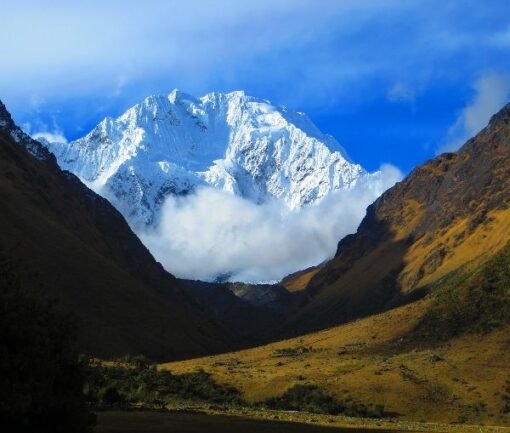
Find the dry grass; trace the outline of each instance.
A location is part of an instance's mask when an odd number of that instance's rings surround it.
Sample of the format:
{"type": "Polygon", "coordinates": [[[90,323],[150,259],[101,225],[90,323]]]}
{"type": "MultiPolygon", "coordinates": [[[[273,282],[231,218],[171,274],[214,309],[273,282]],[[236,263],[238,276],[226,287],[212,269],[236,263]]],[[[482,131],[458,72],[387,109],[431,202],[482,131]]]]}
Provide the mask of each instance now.
{"type": "Polygon", "coordinates": [[[416,276],[424,265],[425,261],[437,251],[443,248],[446,253],[444,260],[435,267],[424,273],[419,282],[419,286],[423,286],[433,282],[454,270],[466,265],[478,265],[499,251],[510,239],[510,232],[508,228],[510,224],[510,208],[503,211],[493,211],[488,213],[487,222],[478,225],[474,229],[470,229],[470,220],[466,218],[457,222],[441,232],[433,234],[433,240],[429,242],[425,237],[411,247],[404,258],[406,265],[401,275],[402,288],[409,289],[409,284],[416,276]]]}
{"type": "Polygon", "coordinates": [[[322,269],[318,267],[303,273],[299,273],[294,277],[292,277],[287,280],[282,281],[282,285],[290,292],[297,292],[301,291],[305,289],[312,278],[322,269]]]}
{"type": "Polygon", "coordinates": [[[412,342],[406,338],[423,316],[430,301],[426,299],[391,311],[317,333],[248,350],[217,356],[164,364],[160,368],[169,369],[176,373],[191,371],[199,367],[211,372],[217,381],[230,384],[240,389],[247,400],[253,402],[279,395],[296,383],[314,383],[341,399],[351,395],[355,400],[368,404],[385,404],[385,411],[404,420],[449,423],[455,422],[480,423],[491,425],[510,425],[510,417],[499,412],[503,404],[501,396],[506,380],[510,378],[510,370],[507,365],[507,354],[510,347],[510,328],[505,328],[485,336],[467,335],[443,344],[431,346],[412,342]],[[287,357],[277,356],[284,349],[302,347],[313,349],[302,353],[297,350],[287,357]]]}

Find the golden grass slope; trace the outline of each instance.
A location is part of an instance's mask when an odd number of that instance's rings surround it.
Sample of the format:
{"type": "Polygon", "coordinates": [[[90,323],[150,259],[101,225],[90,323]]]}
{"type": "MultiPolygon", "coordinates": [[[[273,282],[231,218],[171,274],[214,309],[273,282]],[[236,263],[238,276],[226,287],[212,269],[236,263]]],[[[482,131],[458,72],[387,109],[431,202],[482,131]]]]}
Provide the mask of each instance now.
{"type": "Polygon", "coordinates": [[[391,311],[319,332],[252,349],[216,356],[164,364],[160,368],[169,369],[178,374],[200,368],[212,373],[216,380],[239,388],[247,400],[253,402],[280,395],[296,383],[310,383],[318,385],[340,399],[349,396],[356,400],[368,404],[384,404],[387,413],[405,420],[450,423],[483,423],[493,425],[510,425],[510,415],[501,413],[506,382],[510,377],[508,358],[510,347],[510,328],[506,327],[483,336],[467,335],[442,343],[426,344],[413,341],[409,336],[425,314],[431,301],[427,298],[391,311]]]}
{"type": "Polygon", "coordinates": [[[290,292],[298,292],[304,290],[307,286],[310,281],[319,271],[321,267],[315,267],[291,275],[283,279],[280,284],[284,287],[290,292]]]}
{"type": "Polygon", "coordinates": [[[387,191],[368,209],[356,233],[341,240],[335,257],[323,266],[310,280],[300,298],[301,303],[283,325],[286,336],[329,327],[390,309],[424,295],[430,284],[457,269],[478,265],[500,250],[510,238],[508,227],[510,220],[510,104],[492,118],[488,126],[456,152],[443,154],[413,170],[406,178],[387,191]]]}

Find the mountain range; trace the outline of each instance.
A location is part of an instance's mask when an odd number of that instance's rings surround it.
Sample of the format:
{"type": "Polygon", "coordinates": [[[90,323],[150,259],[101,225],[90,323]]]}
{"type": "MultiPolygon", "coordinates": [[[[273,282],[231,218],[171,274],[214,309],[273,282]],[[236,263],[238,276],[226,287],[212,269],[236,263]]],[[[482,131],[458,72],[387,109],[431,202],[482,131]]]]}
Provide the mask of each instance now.
{"type": "MultiPolygon", "coordinates": [[[[250,401],[289,395],[291,391],[313,383],[339,400],[383,404],[389,423],[378,418],[373,429],[395,429],[394,420],[445,423],[439,430],[450,431],[490,430],[496,425],[510,425],[510,382],[507,358],[510,338],[510,103],[490,119],[489,124],[457,152],[442,154],[416,168],[401,182],[392,187],[371,205],[357,232],[340,240],[335,257],[320,266],[295,273],[282,281],[282,285],[292,291],[293,300],[270,343],[238,352],[162,365],[173,372],[187,373],[200,366],[218,381],[234,386],[250,401]]],[[[401,427],[417,431],[424,424],[401,427]]]]}
{"type": "Polygon", "coordinates": [[[305,295],[296,315],[289,322],[286,329],[297,332],[329,326],[389,309],[403,302],[408,302],[427,294],[437,282],[454,274],[472,269],[488,260],[505,246],[510,239],[508,228],[510,220],[510,103],[492,117],[487,127],[463,145],[458,152],[442,154],[414,169],[404,180],[388,190],[370,206],[356,233],[347,236],[339,242],[335,257],[319,269],[311,270],[309,280],[301,276],[305,295]]]}
{"type": "Polygon", "coordinates": [[[106,118],[84,137],[68,143],[58,143],[41,140],[56,157],[60,166],[76,175],[92,189],[107,198],[135,228],[158,224],[159,211],[165,199],[170,195],[187,195],[203,185],[223,190],[260,204],[276,199],[284,202],[289,209],[298,209],[321,200],[333,190],[352,188],[360,178],[380,175],[376,173],[370,175],[359,165],[349,160],[345,151],[333,137],[322,133],[305,114],[272,105],[269,101],[251,97],[240,91],[228,93],[209,93],[199,99],[175,89],[167,96],[151,96],[130,108],[117,118],[106,118]]]}
{"type": "MultiPolygon", "coordinates": [[[[497,422],[509,425],[507,356],[510,318],[510,103],[492,117],[488,125],[455,153],[444,153],[421,165],[370,205],[357,232],[340,239],[335,257],[321,265],[295,273],[276,285],[215,284],[178,280],[164,270],[136,236],[121,213],[81,182],[80,178],[95,189],[110,188],[124,163],[136,172],[139,166],[159,167],[162,159],[147,151],[143,131],[135,146],[120,147],[98,137],[94,143],[102,148],[94,154],[97,177],[85,176],[91,165],[71,156],[71,150],[78,152],[77,142],[42,145],[18,129],[4,106],[0,104],[0,251],[17,271],[21,285],[51,296],[78,317],[83,336],[83,347],[88,353],[104,358],[131,353],[142,353],[161,360],[188,359],[162,367],[185,373],[204,367],[216,380],[236,386],[252,401],[278,396],[297,383],[319,383],[334,396],[373,403],[383,397],[388,412],[409,419],[448,422],[497,422]],[[122,148],[121,165],[102,165],[102,159],[122,148]],[[265,342],[270,344],[238,353],[231,350],[265,342]],[[58,167],[68,161],[80,177],[58,167]],[[48,148],[60,155],[57,161],[48,148]]],[[[194,140],[179,163],[194,186],[185,190],[167,190],[161,194],[185,194],[204,184],[221,188],[225,185],[208,181],[221,164],[214,158],[212,165],[192,161],[194,140]]],[[[278,171],[261,171],[271,176],[235,177],[235,184],[251,185],[248,189],[230,190],[256,202],[291,196],[269,194],[268,183],[278,171]]],[[[131,224],[153,224],[157,208],[147,207],[145,212],[126,215],[131,224]]],[[[251,145],[268,145],[274,131],[258,136],[253,129],[255,140],[251,145]]],[[[299,200],[286,202],[296,209],[313,202],[298,193],[299,200]]],[[[240,150],[232,160],[237,170],[247,162],[240,150]]],[[[360,168],[344,188],[369,175],[360,168]]],[[[332,190],[334,181],[327,185],[317,182],[313,200],[320,200],[319,186],[332,190]]],[[[175,93],[165,100],[173,107],[181,96],[188,102],[189,97],[175,93]]],[[[279,143],[300,146],[284,137],[279,143]]],[[[248,97],[230,93],[230,98],[248,97]]],[[[319,179],[311,173],[305,178],[319,179]]]]}

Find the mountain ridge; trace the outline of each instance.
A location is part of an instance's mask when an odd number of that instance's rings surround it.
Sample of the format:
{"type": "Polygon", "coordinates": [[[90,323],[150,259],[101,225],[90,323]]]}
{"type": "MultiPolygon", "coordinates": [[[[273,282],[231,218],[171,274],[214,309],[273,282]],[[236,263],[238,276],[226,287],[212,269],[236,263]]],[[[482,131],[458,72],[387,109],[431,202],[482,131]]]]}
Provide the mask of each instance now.
{"type": "Polygon", "coordinates": [[[18,274],[22,286],[39,291],[59,302],[65,310],[74,313],[81,324],[83,349],[95,356],[107,357],[138,353],[161,359],[190,357],[228,349],[227,332],[211,321],[203,310],[182,289],[175,278],[164,270],[132,231],[120,213],[105,199],[92,192],[71,173],[60,170],[54,157],[40,144],[23,133],[14,123],[4,105],[0,103],[0,193],[1,215],[0,248],[7,253],[18,274]]]}
{"type": "Polygon", "coordinates": [[[465,143],[457,153],[444,153],[416,168],[403,180],[388,190],[370,206],[356,233],[346,237],[339,242],[336,255],[313,276],[307,286],[304,299],[295,316],[287,325],[287,331],[296,326],[298,330],[326,327],[382,311],[426,293],[430,284],[458,269],[482,263],[504,247],[510,236],[506,228],[510,218],[510,103],[492,117],[487,127],[465,143]]]}
{"type": "Polygon", "coordinates": [[[359,178],[369,175],[361,166],[352,162],[338,142],[331,136],[320,132],[310,119],[302,113],[294,113],[284,107],[276,107],[265,100],[248,96],[242,91],[227,93],[211,92],[198,99],[176,89],[167,96],[149,96],[114,119],[107,117],[84,137],[69,143],[43,143],[55,154],[60,165],[76,174],[91,187],[109,199],[134,226],[153,224],[163,201],[169,194],[178,195],[187,194],[202,186],[212,186],[260,203],[276,198],[285,202],[289,208],[296,209],[319,200],[336,188],[351,188],[359,178]]]}

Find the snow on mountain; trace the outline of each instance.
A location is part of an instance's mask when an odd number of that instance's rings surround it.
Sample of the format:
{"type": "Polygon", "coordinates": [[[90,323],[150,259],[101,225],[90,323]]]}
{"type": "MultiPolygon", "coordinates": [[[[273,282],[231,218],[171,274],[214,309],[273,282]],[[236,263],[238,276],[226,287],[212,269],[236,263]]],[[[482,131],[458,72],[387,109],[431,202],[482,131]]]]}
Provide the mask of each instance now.
{"type": "Polygon", "coordinates": [[[115,119],[106,118],[84,137],[69,143],[44,143],[55,155],[61,167],[76,174],[89,186],[109,199],[126,217],[133,226],[156,225],[161,205],[169,195],[186,195],[200,186],[212,186],[261,204],[276,199],[283,201],[289,209],[297,209],[319,201],[334,190],[352,188],[359,179],[369,175],[361,166],[352,162],[337,141],[331,136],[321,133],[306,115],[289,111],[286,107],[275,107],[268,101],[248,96],[242,91],[227,93],[210,93],[198,99],[175,89],[167,96],[150,96],[115,119]]]}

